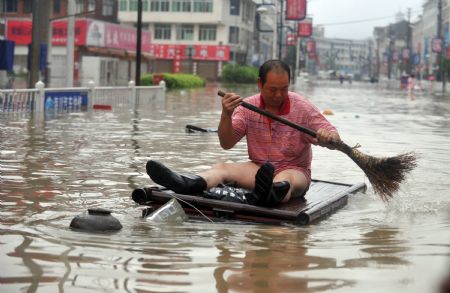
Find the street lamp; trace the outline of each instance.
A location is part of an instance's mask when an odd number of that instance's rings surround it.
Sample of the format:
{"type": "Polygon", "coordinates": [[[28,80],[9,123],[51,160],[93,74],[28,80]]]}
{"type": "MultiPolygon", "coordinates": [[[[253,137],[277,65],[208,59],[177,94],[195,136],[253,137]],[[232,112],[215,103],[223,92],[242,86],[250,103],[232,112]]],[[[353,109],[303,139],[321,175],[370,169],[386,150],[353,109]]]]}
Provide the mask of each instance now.
{"type": "MultiPolygon", "coordinates": [[[[276,38],[276,42],[274,42],[274,49],[273,56],[275,56],[275,45],[278,44],[278,59],[282,60],[281,59],[282,52],[283,26],[283,0],[279,0],[280,6],[279,16],[279,20],[277,21],[276,22],[276,29],[277,33],[275,34],[276,38]]],[[[256,9],[257,15],[257,27],[258,31],[263,32],[274,32],[271,30],[265,30],[260,28],[260,15],[263,15],[268,13],[269,11],[268,7],[271,7],[276,10],[276,6],[273,4],[265,4],[264,2],[261,4],[259,4],[257,10],[256,9]]]]}

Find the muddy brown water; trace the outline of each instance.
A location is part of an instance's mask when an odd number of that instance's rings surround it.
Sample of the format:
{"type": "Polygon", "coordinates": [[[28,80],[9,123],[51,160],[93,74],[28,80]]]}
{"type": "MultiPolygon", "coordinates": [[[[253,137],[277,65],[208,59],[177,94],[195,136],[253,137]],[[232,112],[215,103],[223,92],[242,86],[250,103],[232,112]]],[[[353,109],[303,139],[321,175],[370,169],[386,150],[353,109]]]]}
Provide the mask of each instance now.
{"type": "MultiPolygon", "coordinates": [[[[309,97],[321,110],[328,108],[335,113],[327,118],[338,127],[344,141],[351,145],[361,143],[363,152],[377,156],[387,156],[414,150],[419,156],[419,166],[411,173],[394,200],[384,204],[371,190],[350,197],[348,205],[324,220],[306,227],[274,226],[193,220],[177,225],[151,223],[140,218],[142,208],[130,201],[131,190],[152,183],[144,172],[147,159],[156,159],[179,171],[202,171],[215,161],[242,161],[247,159],[244,142],[229,151],[221,150],[215,134],[186,134],[184,128],[187,123],[203,127],[216,127],[220,116],[220,102],[216,94],[218,87],[247,95],[255,90],[255,86],[239,87],[212,84],[204,89],[168,92],[165,100],[150,100],[135,112],[114,104],[112,111],[79,112],[46,117],[45,121],[32,120],[28,114],[19,115],[0,113],[0,292],[437,292],[436,287],[446,274],[450,274],[450,97],[440,97],[418,92],[414,101],[396,88],[356,83],[341,86],[327,83],[316,85],[302,85],[299,90],[309,97]],[[92,234],[73,231],[68,227],[72,218],[91,207],[109,208],[125,227],[117,233],[92,234]]],[[[338,152],[314,147],[313,178],[348,183],[367,182],[362,171],[346,156],[338,152]]]]}

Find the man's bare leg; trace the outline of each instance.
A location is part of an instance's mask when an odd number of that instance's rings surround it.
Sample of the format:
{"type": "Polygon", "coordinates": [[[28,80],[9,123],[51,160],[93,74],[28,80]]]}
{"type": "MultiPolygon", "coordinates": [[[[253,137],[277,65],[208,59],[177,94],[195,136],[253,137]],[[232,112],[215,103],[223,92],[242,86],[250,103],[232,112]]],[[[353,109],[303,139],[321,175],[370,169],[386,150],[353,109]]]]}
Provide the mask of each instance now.
{"type": "Polygon", "coordinates": [[[255,175],[259,168],[259,166],[252,162],[245,162],[241,163],[218,163],[213,165],[209,170],[199,173],[198,176],[204,178],[207,183],[207,190],[220,184],[235,182],[239,187],[251,190],[254,188],[255,180],[255,175]]]}
{"type": "Polygon", "coordinates": [[[290,185],[290,189],[284,198],[282,202],[284,203],[288,201],[293,197],[297,197],[303,195],[308,186],[308,181],[305,175],[301,172],[297,170],[292,169],[288,169],[282,171],[274,177],[274,182],[287,181],[290,185]]]}

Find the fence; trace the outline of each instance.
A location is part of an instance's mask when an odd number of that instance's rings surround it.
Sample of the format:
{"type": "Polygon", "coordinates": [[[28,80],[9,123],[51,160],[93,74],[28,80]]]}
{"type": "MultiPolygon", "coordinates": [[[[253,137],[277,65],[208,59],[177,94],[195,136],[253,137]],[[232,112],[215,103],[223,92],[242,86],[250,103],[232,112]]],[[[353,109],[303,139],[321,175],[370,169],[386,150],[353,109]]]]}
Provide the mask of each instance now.
{"type": "Polygon", "coordinates": [[[36,89],[0,90],[0,114],[10,113],[13,114],[22,114],[32,112],[35,117],[44,117],[45,112],[54,112],[58,113],[65,112],[73,112],[83,110],[89,110],[98,107],[105,107],[109,108],[116,107],[126,107],[134,109],[144,102],[149,99],[161,98],[165,98],[165,84],[163,80],[158,86],[135,86],[133,81],[130,81],[128,87],[95,87],[94,83],[90,82],[88,87],[72,88],[46,88],[43,82],[36,82],[36,89]]]}

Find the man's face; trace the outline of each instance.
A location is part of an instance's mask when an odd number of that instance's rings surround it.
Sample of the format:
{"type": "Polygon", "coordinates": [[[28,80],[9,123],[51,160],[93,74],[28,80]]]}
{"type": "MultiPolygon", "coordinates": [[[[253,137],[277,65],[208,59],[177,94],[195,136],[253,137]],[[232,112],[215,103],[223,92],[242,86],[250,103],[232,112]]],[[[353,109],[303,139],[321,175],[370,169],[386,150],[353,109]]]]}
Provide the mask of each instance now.
{"type": "Polygon", "coordinates": [[[262,84],[261,80],[258,80],[258,86],[262,95],[266,107],[279,108],[283,104],[284,100],[288,97],[289,81],[288,73],[283,71],[280,72],[276,71],[268,71],[266,78],[266,83],[262,84]]]}

